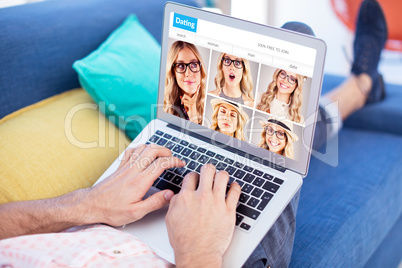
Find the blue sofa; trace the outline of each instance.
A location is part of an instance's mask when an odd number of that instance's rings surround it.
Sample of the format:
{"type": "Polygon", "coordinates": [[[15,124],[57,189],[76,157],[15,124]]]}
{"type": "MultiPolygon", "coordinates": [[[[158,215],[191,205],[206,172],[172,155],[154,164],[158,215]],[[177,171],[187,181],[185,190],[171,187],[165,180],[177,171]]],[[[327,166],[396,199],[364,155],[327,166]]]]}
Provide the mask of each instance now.
{"type": "MultiPolygon", "coordinates": [[[[340,133],[335,151],[322,148],[337,166],[331,165],[314,157],[311,161],[309,172],[302,187],[296,222],[296,233],[290,267],[397,267],[402,257],[402,105],[402,85],[387,85],[387,97],[383,102],[366,107],[348,119],[340,133]]],[[[131,13],[136,13],[140,21],[156,39],[160,43],[164,0],[146,0],[141,1],[123,0],[67,0],[50,0],[42,2],[9,8],[0,9],[0,118],[49,97],[80,86],[77,75],[72,68],[73,62],[84,57],[97,48],[108,36],[131,13]]],[[[328,91],[343,81],[342,77],[325,75],[323,91],[328,91]]],[[[198,5],[195,0],[181,0],[177,2],[198,5]]]]}

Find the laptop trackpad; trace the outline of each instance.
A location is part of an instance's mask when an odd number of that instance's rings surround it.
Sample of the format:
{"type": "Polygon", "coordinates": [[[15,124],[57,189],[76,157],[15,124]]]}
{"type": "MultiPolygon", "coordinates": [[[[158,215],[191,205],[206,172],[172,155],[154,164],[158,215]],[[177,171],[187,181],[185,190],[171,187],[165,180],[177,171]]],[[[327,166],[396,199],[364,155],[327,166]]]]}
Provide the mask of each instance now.
{"type": "Polygon", "coordinates": [[[128,233],[132,234],[140,239],[148,245],[154,250],[156,254],[169,261],[170,262],[174,263],[174,253],[169,241],[165,219],[166,214],[169,206],[165,206],[165,207],[157,211],[155,211],[145,216],[145,217],[138,221],[125,226],[124,228],[120,227],[118,229],[128,233]]]}

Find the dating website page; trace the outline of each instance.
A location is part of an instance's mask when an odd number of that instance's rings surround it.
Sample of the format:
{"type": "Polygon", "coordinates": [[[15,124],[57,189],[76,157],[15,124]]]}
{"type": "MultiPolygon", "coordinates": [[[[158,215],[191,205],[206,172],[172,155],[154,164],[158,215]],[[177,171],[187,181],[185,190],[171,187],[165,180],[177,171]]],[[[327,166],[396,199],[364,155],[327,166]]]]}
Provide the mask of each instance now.
{"type": "Polygon", "coordinates": [[[164,100],[164,111],[222,133],[294,160],[298,160],[302,144],[302,135],[307,115],[307,110],[316,53],[313,49],[277,39],[190,17],[171,12],[169,31],[164,100]]]}

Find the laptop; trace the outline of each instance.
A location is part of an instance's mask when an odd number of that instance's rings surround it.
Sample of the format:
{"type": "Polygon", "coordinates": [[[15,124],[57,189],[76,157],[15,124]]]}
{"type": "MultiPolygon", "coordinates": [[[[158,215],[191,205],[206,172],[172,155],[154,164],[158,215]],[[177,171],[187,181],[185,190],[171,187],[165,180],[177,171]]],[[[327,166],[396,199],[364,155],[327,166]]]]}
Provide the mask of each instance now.
{"type": "MultiPolygon", "coordinates": [[[[243,187],[236,213],[236,225],[234,235],[223,261],[225,267],[241,267],[299,189],[308,171],[322,80],[326,46],[323,41],[311,36],[246,21],[192,7],[168,2],[164,11],[158,98],[156,119],[150,122],[127,148],[131,148],[143,144],[154,143],[172,150],[173,155],[187,162],[186,167],[167,170],[156,179],[146,197],[162,189],[170,189],[178,194],[184,176],[192,171],[199,172],[202,165],[212,162],[218,170],[226,170],[230,176],[230,182],[236,181],[243,187]]],[[[162,258],[174,263],[174,253],[169,241],[165,222],[167,207],[150,214],[138,221],[119,228],[138,237],[146,243],[162,258]]],[[[103,180],[117,169],[124,152],[97,181],[103,180]]]]}

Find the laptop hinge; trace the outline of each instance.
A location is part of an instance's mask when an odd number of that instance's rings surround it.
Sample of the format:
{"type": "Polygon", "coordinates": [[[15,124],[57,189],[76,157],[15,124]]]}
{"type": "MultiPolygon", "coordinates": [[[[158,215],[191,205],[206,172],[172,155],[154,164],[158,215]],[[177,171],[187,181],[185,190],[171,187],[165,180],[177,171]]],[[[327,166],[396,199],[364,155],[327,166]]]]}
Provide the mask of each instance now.
{"type": "Polygon", "coordinates": [[[287,169],[281,166],[275,164],[262,158],[252,155],[246,153],[240,150],[230,146],[228,146],[215,140],[212,143],[212,140],[208,138],[198,134],[197,133],[186,130],[179,127],[168,122],[167,127],[168,127],[196,138],[219,147],[225,150],[243,157],[263,165],[274,169],[284,173],[287,169]]]}

